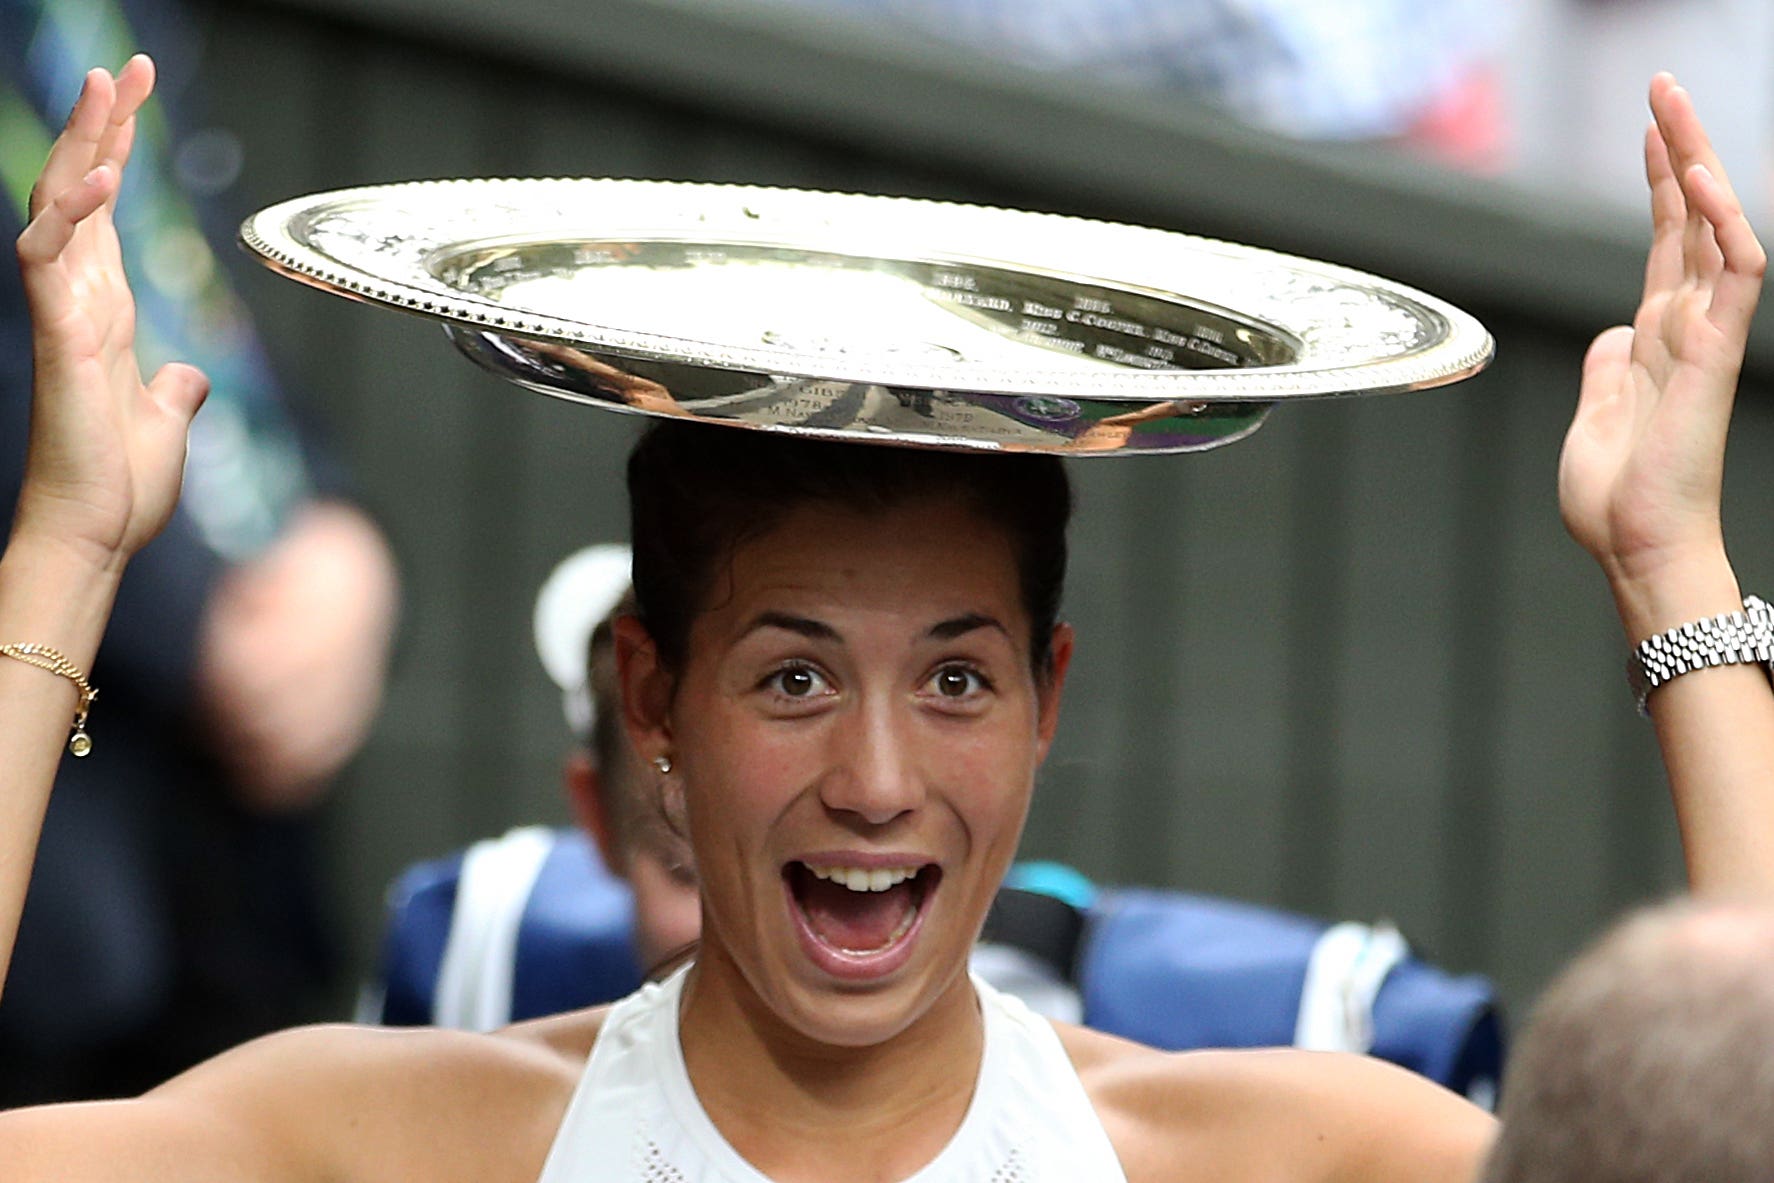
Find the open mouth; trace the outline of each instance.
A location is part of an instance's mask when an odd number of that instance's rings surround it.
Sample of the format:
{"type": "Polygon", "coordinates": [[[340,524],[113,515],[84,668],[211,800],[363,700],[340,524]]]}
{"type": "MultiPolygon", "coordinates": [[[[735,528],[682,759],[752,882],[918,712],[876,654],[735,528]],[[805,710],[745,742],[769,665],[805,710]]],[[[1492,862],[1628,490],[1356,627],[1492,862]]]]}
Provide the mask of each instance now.
{"type": "Polygon", "coordinates": [[[804,931],[819,946],[849,962],[870,961],[883,957],[907,942],[923,912],[924,906],[943,874],[935,864],[876,867],[818,865],[793,860],[784,867],[783,876],[804,931]]]}

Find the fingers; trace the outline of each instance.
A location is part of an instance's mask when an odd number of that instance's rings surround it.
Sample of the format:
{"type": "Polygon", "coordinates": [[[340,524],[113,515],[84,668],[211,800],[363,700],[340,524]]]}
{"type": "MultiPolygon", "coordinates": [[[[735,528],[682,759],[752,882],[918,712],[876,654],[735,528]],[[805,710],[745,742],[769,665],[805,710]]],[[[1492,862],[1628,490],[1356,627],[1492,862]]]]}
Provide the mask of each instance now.
{"type": "Polygon", "coordinates": [[[131,58],[115,78],[102,68],[89,71],[69,119],[53,145],[29,199],[29,214],[33,219],[53,205],[61,194],[80,185],[98,167],[107,166],[120,175],[133,145],[136,113],[152,91],[156,74],[152,63],[144,54],[131,58]]]}
{"type": "Polygon", "coordinates": [[[1723,262],[1714,280],[1708,316],[1717,327],[1734,335],[1746,335],[1759,299],[1768,259],[1733,190],[1703,164],[1694,164],[1683,179],[1690,204],[1711,227],[1711,235],[1723,262]]]}
{"type": "Polygon", "coordinates": [[[79,183],[99,162],[97,148],[104,135],[114,103],[114,84],[107,71],[96,69],[87,74],[79,96],[64,128],[54,144],[30,196],[29,213],[33,218],[54,201],[57,195],[79,183]]]}
{"type": "Polygon", "coordinates": [[[1669,73],[1660,73],[1653,79],[1651,87],[1651,109],[1660,133],[1668,147],[1670,158],[1678,176],[1695,163],[1704,164],[1716,177],[1725,178],[1725,170],[1715,152],[1693,105],[1691,96],[1669,73]]]}
{"type": "Polygon", "coordinates": [[[115,79],[115,98],[105,130],[97,147],[98,162],[113,167],[121,174],[128,160],[134,141],[139,110],[152,92],[156,75],[152,61],[145,55],[138,54],[130,59],[115,79]]]}
{"type": "Polygon", "coordinates": [[[1615,415],[1623,416],[1625,422],[1633,422],[1641,418],[1632,384],[1626,380],[1635,339],[1635,329],[1622,325],[1608,329],[1595,338],[1584,357],[1576,421],[1589,422],[1615,415]]]}
{"type": "Polygon", "coordinates": [[[196,367],[183,363],[168,363],[159,370],[148,385],[148,392],[155,402],[183,423],[189,423],[208,395],[210,384],[208,377],[196,367]]]}
{"type": "MultiPolygon", "coordinates": [[[[115,78],[115,102],[108,129],[113,135],[136,116],[153,91],[156,78],[156,69],[151,59],[146,54],[136,54],[126,63],[115,78]]],[[[107,161],[121,167],[124,159],[107,144],[105,148],[107,161]]]]}
{"type": "Polygon", "coordinates": [[[153,90],[156,72],[149,58],[137,54],[114,77],[100,68],[89,72],[64,129],[52,147],[30,199],[31,219],[16,243],[32,307],[39,324],[51,323],[66,313],[89,285],[103,282],[107,270],[115,271],[120,263],[107,212],[115,203],[135,135],[136,115],[153,90]]]}
{"type": "Polygon", "coordinates": [[[61,188],[55,197],[37,212],[18,240],[18,256],[27,269],[27,286],[31,283],[30,266],[53,263],[70,244],[79,225],[114,196],[119,178],[115,170],[105,166],[91,169],[77,184],[61,188]]]}
{"type": "MultiPolygon", "coordinates": [[[[81,276],[79,266],[68,264],[79,229],[95,217],[115,192],[119,176],[107,166],[94,169],[76,186],[62,192],[32,220],[17,240],[17,254],[27,303],[34,328],[34,351],[51,339],[42,335],[53,326],[70,326],[80,319],[87,299],[89,280],[81,276]]],[[[77,330],[64,346],[86,355],[99,348],[98,338],[77,330]]]]}
{"type": "MultiPolygon", "coordinates": [[[[1685,181],[1694,165],[1701,165],[1722,181],[1726,175],[1693,106],[1691,96],[1666,73],[1654,77],[1651,89],[1652,111],[1676,177],[1684,182],[1683,193],[1687,197],[1685,181]]],[[[1706,219],[1689,203],[1684,229],[1683,254],[1685,272],[1689,278],[1710,279],[1722,265],[1722,259],[1706,219]]]]}
{"type": "Polygon", "coordinates": [[[1644,150],[1646,179],[1649,187],[1653,228],[1652,243],[1647,262],[1645,285],[1647,294],[1673,290],[1684,278],[1683,255],[1683,236],[1687,215],[1686,202],[1660,130],[1654,122],[1646,127],[1644,150]]]}
{"type": "Polygon", "coordinates": [[[1596,337],[1587,350],[1582,367],[1583,380],[1579,400],[1586,405],[1592,403],[1617,389],[1617,384],[1608,380],[1617,377],[1628,365],[1635,334],[1633,327],[1618,324],[1604,331],[1596,337]]]}
{"type": "Polygon", "coordinates": [[[1683,278],[1713,287],[1707,311],[1714,325],[1727,332],[1745,333],[1756,305],[1766,267],[1766,255],[1749,223],[1693,105],[1691,96],[1669,74],[1659,74],[1651,84],[1651,103],[1660,151],[1648,141],[1646,153],[1656,230],[1646,278],[1667,290],[1673,287],[1675,267],[1669,242],[1679,200],[1682,218],[1680,270],[1683,278]]]}
{"type": "Polygon", "coordinates": [[[1640,414],[1637,393],[1627,377],[1635,333],[1630,327],[1618,326],[1598,335],[1585,356],[1578,404],[1562,445],[1558,476],[1560,511],[1568,530],[1585,548],[1598,555],[1605,540],[1606,500],[1611,470],[1634,433],[1640,414]]]}

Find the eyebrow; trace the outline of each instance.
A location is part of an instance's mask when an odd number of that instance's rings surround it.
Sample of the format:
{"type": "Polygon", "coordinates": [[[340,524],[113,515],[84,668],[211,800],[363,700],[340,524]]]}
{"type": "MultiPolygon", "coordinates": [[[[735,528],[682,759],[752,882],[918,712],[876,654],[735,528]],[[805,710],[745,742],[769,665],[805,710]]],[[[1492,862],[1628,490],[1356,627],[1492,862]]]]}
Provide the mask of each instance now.
{"type": "Polygon", "coordinates": [[[841,635],[827,623],[813,619],[775,611],[765,611],[754,618],[741,635],[746,635],[764,628],[777,628],[797,634],[810,639],[826,641],[841,641],[841,635]]]}
{"type": "MultiPolygon", "coordinates": [[[[814,640],[841,642],[843,638],[833,627],[819,620],[776,611],[766,611],[755,617],[741,635],[746,635],[764,628],[776,628],[814,640]]],[[[969,613],[936,623],[927,632],[926,636],[932,640],[949,641],[983,628],[994,629],[1008,637],[1010,632],[997,618],[985,613],[969,613]]]]}
{"type": "Polygon", "coordinates": [[[984,628],[995,629],[1009,638],[1009,631],[998,619],[988,614],[971,613],[937,623],[928,630],[927,636],[934,640],[945,641],[953,640],[968,633],[984,628]]]}

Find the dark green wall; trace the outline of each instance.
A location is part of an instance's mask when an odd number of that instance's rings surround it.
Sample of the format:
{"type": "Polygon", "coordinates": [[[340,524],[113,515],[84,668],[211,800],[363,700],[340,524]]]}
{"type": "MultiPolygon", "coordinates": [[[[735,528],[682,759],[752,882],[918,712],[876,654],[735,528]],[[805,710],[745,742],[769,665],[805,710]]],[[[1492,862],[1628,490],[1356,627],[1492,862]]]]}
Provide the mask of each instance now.
{"type": "MultiPolygon", "coordinates": [[[[803,23],[731,0],[714,10],[663,1],[286,0],[218,9],[209,54],[217,118],[247,142],[246,204],[357,182],[454,175],[604,174],[763,182],[968,198],[1140,221],[1285,248],[1374,269],[1467,304],[1499,338],[1499,360],[1482,378],[1441,393],[1282,408],[1250,443],[1193,459],[1077,463],[1082,502],[1068,612],[1083,636],[1061,738],[1045,773],[1026,847],[1109,879],[1160,882],[1354,917],[1392,916],[1430,956],[1493,974],[1518,1003],[1610,912],[1679,882],[1679,865],[1649,729],[1634,716],[1621,677],[1623,649],[1601,579],[1560,531],[1552,477],[1584,342],[1601,325],[1631,313],[1640,259],[1635,229],[1601,211],[1441,174],[1381,151],[1308,149],[1249,134],[1184,105],[1067,88],[956,54],[803,23]]],[[[578,544],[622,536],[620,468],[631,425],[504,387],[457,359],[435,327],[324,297],[264,275],[248,288],[292,380],[334,428],[400,553],[410,603],[388,711],[330,816],[341,892],[360,954],[373,932],[381,884],[404,862],[521,821],[563,817],[553,785],[565,729],[529,646],[529,600],[551,563],[578,544]]],[[[1767,400],[1750,396],[1740,412],[1729,524],[1746,586],[1768,587],[1767,461],[1774,433],[1767,400]]]]}

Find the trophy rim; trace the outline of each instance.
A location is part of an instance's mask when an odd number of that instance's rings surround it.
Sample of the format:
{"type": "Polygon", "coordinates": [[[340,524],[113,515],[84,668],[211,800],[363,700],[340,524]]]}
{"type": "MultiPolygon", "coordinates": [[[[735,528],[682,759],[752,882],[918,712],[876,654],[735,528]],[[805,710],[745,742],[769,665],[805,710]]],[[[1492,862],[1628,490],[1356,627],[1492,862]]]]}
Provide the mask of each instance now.
{"type": "Polygon", "coordinates": [[[1427,389],[1463,380],[1488,365],[1495,343],[1478,320],[1452,304],[1397,282],[1330,263],[1178,232],[1062,215],[924,199],[756,186],[600,178],[416,180],[328,191],[282,201],[251,216],[241,225],[241,243],[272,270],[326,291],[466,329],[596,350],[601,355],[704,369],[985,395],[1083,397],[1110,403],[1285,401],[1427,389]],[[1248,326],[1254,342],[1288,357],[1283,363],[1204,369],[1058,365],[1032,345],[1029,363],[930,361],[871,351],[848,352],[706,339],[499,303],[441,278],[438,264],[470,251],[562,247],[591,240],[791,250],[909,266],[968,268],[1155,301],[1248,326]],[[1189,285],[1166,281],[1177,272],[1191,277],[1189,285]]]}

